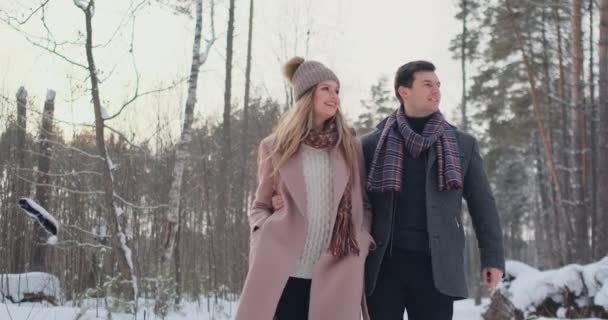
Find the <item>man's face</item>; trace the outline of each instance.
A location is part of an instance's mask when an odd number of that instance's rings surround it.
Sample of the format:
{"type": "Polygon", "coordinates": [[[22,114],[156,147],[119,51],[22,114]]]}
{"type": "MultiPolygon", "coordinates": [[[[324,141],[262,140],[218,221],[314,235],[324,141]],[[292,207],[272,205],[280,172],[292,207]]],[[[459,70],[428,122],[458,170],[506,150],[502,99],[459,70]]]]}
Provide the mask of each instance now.
{"type": "Polygon", "coordinates": [[[438,78],[434,71],[419,71],[414,74],[414,80],[411,88],[401,86],[398,91],[404,103],[405,111],[408,116],[419,117],[427,116],[439,110],[439,105],[441,98],[440,83],[438,78]]]}

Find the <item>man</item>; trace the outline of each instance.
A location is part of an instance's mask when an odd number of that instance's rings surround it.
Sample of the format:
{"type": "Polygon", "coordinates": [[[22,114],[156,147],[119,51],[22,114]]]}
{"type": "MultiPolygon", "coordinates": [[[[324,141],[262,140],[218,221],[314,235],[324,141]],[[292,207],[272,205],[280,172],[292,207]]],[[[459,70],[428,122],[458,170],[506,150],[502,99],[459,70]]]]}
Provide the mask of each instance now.
{"type": "Polygon", "coordinates": [[[484,171],[477,141],[471,136],[459,131],[445,121],[439,110],[440,98],[440,85],[433,63],[415,60],[400,67],[395,76],[395,93],[402,105],[379,124],[376,129],[361,138],[367,173],[366,187],[373,212],[371,233],[376,242],[376,249],[370,252],[366,261],[365,282],[369,313],[372,320],[389,320],[402,319],[405,310],[410,320],[445,320],[453,318],[453,300],[465,298],[467,293],[464,265],[464,233],[461,217],[462,197],[466,200],[479,243],[483,281],[489,289],[494,289],[504,272],[504,252],[498,215],[493,196],[484,171]]]}

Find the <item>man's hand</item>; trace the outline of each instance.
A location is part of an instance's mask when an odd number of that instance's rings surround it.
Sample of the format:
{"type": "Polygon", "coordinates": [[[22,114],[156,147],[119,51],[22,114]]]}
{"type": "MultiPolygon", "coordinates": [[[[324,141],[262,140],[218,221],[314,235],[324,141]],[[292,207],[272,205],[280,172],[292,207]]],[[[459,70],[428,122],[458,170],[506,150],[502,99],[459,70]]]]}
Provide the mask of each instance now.
{"type": "Polygon", "coordinates": [[[501,281],[503,274],[503,273],[500,269],[494,268],[483,268],[481,276],[482,282],[486,285],[487,289],[493,292],[496,288],[497,284],[501,281]]]}
{"type": "Polygon", "coordinates": [[[274,211],[281,209],[284,205],[283,199],[281,195],[277,194],[274,194],[272,198],[272,205],[274,209],[274,211]]]}

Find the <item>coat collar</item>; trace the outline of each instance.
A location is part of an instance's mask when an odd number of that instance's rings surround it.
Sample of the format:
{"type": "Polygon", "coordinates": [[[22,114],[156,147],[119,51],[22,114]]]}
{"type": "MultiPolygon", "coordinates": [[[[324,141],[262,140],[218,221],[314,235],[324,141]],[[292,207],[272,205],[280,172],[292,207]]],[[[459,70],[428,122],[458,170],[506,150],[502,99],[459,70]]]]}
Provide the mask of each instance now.
{"type": "Polygon", "coordinates": [[[303,167],[303,161],[301,152],[298,150],[291,159],[288,160],[283,166],[279,168],[280,178],[287,188],[296,205],[300,212],[306,212],[307,205],[306,190],[304,182],[303,167]]]}

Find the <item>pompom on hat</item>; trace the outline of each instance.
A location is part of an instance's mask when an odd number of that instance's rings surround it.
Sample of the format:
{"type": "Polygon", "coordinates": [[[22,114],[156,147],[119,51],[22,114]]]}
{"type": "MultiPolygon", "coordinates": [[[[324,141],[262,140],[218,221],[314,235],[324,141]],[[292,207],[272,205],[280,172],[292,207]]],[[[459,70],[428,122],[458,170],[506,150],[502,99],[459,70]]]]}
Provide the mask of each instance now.
{"type": "Polygon", "coordinates": [[[333,71],[328,68],[318,61],[306,60],[301,57],[297,56],[291,58],[283,67],[283,73],[285,77],[291,84],[293,88],[296,102],[309,90],[322,81],[329,80],[334,80],[340,85],[339,80],[333,71]]]}

